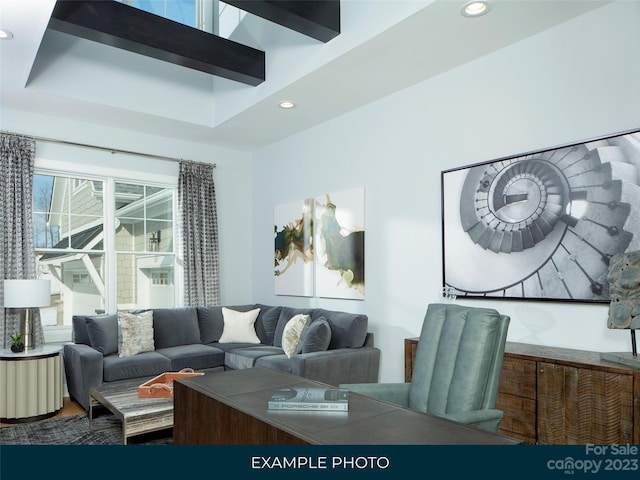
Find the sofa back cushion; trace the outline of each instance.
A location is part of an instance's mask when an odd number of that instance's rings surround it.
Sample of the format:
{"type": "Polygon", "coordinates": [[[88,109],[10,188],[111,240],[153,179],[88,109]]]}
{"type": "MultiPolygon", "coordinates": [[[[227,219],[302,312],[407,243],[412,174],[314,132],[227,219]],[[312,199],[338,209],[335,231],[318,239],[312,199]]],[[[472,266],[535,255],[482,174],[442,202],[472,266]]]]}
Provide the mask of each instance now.
{"type": "Polygon", "coordinates": [[[114,314],[112,315],[86,316],[85,319],[87,332],[89,340],[89,345],[100,352],[104,355],[114,354],[118,352],[118,316],[114,314]]]}
{"type": "Polygon", "coordinates": [[[331,328],[331,337],[329,349],[348,348],[359,348],[364,345],[367,333],[368,325],[368,317],[363,314],[356,314],[344,312],[321,309],[313,309],[312,322],[324,316],[331,328]]]}
{"type": "Polygon", "coordinates": [[[77,344],[81,344],[90,345],[90,342],[87,329],[86,322],[86,315],[72,315],[72,341],[77,344]]]}
{"type": "Polygon", "coordinates": [[[256,331],[263,344],[272,345],[274,344],[275,331],[279,320],[279,317],[282,307],[278,306],[271,306],[259,304],[257,306],[261,308],[260,313],[256,322],[256,331]]]}
{"type": "Polygon", "coordinates": [[[153,319],[154,341],[156,349],[167,348],[180,345],[195,344],[200,343],[200,333],[197,314],[196,307],[183,307],[181,308],[167,308],[153,309],[153,319]]]}
{"type": "MultiPolygon", "coordinates": [[[[228,306],[225,308],[241,312],[247,312],[256,308],[261,308],[254,325],[257,336],[263,344],[269,345],[273,345],[274,339],[274,334],[280,313],[281,307],[277,306],[276,307],[259,304],[253,304],[249,305],[242,305],[228,306]]],[[[203,344],[207,344],[220,341],[224,328],[224,318],[222,312],[222,306],[210,306],[208,307],[197,307],[198,322],[200,330],[200,340],[203,344]]]]}

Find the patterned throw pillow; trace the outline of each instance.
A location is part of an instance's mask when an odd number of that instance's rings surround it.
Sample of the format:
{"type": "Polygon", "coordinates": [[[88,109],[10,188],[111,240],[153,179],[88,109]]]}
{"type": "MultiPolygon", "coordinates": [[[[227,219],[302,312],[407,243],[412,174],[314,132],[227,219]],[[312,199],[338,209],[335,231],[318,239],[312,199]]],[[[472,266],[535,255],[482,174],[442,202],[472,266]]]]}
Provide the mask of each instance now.
{"type": "Polygon", "coordinates": [[[136,314],[118,312],[118,353],[119,357],[126,357],[133,356],[139,353],[150,351],[154,351],[153,313],[151,310],[136,314]]]}
{"type": "Polygon", "coordinates": [[[301,337],[309,324],[311,316],[303,314],[297,314],[288,321],[284,328],[282,338],[282,347],[286,355],[290,358],[301,351],[302,347],[301,337]]]}
{"type": "Polygon", "coordinates": [[[259,344],[261,342],[256,333],[254,325],[260,311],[260,307],[246,312],[241,312],[223,307],[222,310],[224,322],[223,332],[218,343],[244,343],[259,344]]]}

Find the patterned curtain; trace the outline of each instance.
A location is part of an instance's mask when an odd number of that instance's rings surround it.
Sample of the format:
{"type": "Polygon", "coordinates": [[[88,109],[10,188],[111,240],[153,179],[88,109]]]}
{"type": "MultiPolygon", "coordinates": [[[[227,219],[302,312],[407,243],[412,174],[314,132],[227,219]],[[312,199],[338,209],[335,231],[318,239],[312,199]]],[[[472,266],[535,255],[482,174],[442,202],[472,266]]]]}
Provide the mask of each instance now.
{"type": "Polygon", "coordinates": [[[184,272],[184,302],[185,306],[219,305],[219,264],[217,214],[213,176],[213,165],[180,162],[178,197],[178,224],[180,231],[181,250],[184,272]]]}
{"type": "MultiPolygon", "coordinates": [[[[32,216],[32,198],[35,149],[35,140],[8,134],[0,134],[0,217],[2,224],[0,231],[0,271],[3,279],[36,279],[36,268],[32,216]]],[[[9,348],[11,336],[21,331],[21,311],[17,309],[2,309],[3,321],[0,327],[0,345],[4,348],[9,348]]],[[[38,309],[34,309],[33,322],[34,345],[39,346],[45,342],[38,309]]],[[[0,282],[0,298],[4,306],[4,282],[0,282]]]]}

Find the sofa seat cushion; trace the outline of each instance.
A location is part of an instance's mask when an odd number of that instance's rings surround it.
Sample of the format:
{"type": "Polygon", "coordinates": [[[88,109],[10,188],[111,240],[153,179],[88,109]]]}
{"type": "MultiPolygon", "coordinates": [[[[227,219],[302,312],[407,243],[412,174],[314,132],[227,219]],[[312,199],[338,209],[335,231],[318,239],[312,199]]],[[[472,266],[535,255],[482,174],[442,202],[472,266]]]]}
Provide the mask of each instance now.
{"type": "Polygon", "coordinates": [[[225,352],[227,352],[238,349],[243,348],[256,348],[265,345],[263,344],[241,343],[237,342],[227,343],[222,343],[214,342],[207,345],[220,349],[225,352]]]}
{"type": "Polygon", "coordinates": [[[257,359],[265,356],[274,355],[279,355],[283,354],[283,348],[264,345],[262,346],[256,346],[245,348],[239,348],[225,352],[225,366],[230,369],[241,369],[253,367],[257,359]]]}
{"type": "Polygon", "coordinates": [[[268,368],[280,371],[287,373],[292,373],[293,363],[293,359],[287,357],[284,353],[280,355],[274,355],[264,356],[256,359],[254,366],[268,368]]]}
{"type": "Polygon", "coordinates": [[[191,344],[165,348],[155,351],[167,357],[170,361],[170,370],[176,372],[186,368],[190,368],[197,370],[220,366],[224,366],[225,355],[223,351],[214,347],[200,344],[191,344]]]}
{"type": "Polygon", "coordinates": [[[116,354],[109,355],[104,357],[103,378],[107,382],[122,380],[133,378],[158,375],[170,370],[170,360],[165,356],[155,351],[142,353],[128,357],[120,357],[116,354]]]}

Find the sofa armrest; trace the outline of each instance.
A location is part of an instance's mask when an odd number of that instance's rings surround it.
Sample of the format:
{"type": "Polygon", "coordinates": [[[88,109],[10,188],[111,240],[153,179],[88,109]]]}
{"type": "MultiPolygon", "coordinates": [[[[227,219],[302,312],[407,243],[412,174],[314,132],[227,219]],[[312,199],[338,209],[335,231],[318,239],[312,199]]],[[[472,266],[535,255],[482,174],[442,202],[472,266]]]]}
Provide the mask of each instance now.
{"type": "Polygon", "coordinates": [[[89,388],[101,386],[103,377],[103,355],[98,351],[87,345],[81,344],[64,344],[63,354],[64,364],[67,387],[70,397],[76,400],[85,410],[89,410],[89,388]]]}
{"type": "Polygon", "coordinates": [[[336,386],[342,383],[371,383],[378,382],[380,357],[380,349],[373,347],[364,347],[360,348],[344,348],[293,355],[292,360],[292,374],[336,386]]]}

